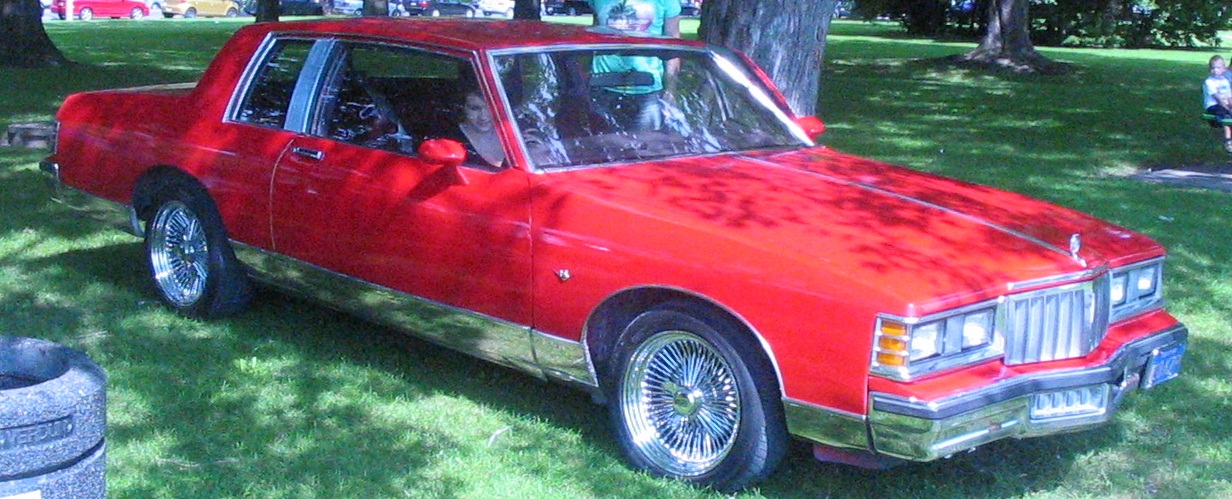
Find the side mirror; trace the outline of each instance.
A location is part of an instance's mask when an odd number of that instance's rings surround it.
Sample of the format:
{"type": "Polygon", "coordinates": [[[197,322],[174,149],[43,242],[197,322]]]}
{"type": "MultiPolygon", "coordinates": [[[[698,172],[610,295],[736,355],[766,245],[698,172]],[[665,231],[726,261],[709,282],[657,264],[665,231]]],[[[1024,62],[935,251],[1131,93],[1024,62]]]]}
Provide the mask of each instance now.
{"type": "Polygon", "coordinates": [[[796,122],[810,138],[815,139],[824,133],[825,129],[824,123],[818,118],[814,116],[805,116],[796,118],[796,122]]]}
{"type": "Polygon", "coordinates": [[[438,165],[453,172],[455,184],[466,185],[470,183],[458,166],[467,159],[467,153],[464,145],[455,140],[443,138],[425,140],[419,147],[417,152],[420,158],[430,164],[438,165]]]}

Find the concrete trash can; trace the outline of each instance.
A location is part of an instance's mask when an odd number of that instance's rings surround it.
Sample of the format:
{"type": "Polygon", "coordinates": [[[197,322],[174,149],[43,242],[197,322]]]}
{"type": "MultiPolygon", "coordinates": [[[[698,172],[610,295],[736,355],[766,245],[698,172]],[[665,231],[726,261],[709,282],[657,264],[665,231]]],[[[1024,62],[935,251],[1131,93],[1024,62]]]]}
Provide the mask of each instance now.
{"type": "Polygon", "coordinates": [[[106,380],[104,372],[85,353],[51,342],[27,338],[0,336],[0,499],[80,499],[105,497],[105,448],[106,380]]]}

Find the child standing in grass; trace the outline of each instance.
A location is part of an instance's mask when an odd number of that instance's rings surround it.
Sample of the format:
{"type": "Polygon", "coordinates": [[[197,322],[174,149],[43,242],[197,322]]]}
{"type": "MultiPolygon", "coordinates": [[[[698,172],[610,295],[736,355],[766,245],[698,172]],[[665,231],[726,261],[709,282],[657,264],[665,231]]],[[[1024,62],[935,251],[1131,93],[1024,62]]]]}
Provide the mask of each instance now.
{"type": "Polygon", "coordinates": [[[1224,150],[1232,154],[1232,126],[1228,125],[1232,122],[1232,86],[1228,78],[1226,60],[1221,56],[1217,55],[1211,57],[1208,64],[1210,74],[1203,83],[1203,103],[1206,114],[1215,117],[1210,121],[1211,127],[1221,127],[1224,135],[1224,150]]]}

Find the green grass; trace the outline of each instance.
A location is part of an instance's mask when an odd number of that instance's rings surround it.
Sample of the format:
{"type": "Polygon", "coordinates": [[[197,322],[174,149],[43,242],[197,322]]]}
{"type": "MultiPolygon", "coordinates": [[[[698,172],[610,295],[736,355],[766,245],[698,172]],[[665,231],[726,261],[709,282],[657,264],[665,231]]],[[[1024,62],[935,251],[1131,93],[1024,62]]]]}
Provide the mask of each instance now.
{"type": "MultiPolygon", "coordinates": [[[[248,314],[211,323],[181,319],[158,304],[143,277],[139,241],[74,217],[47,200],[36,165],[41,151],[0,150],[0,333],[54,340],[86,351],[109,373],[108,484],[111,497],[707,497],[708,492],[630,472],[620,457],[602,410],[581,393],[546,383],[284,296],[263,291],[248,314]]],[[[805,446],[796,446],[775,475],[745,497],[1232,497],[1232,345],[1227,326],[1232,320],[1232,210],[1227,193],[1154,186],[1127,180],[1124,174],[1151,166],[1227,163],[1213,131],[1198,121],[1198,87],[1209,51],[1044,50],[1048,56],[1075,64],[1075,73],[1065,77],[997,76],[939,67],[928,59],[964,52],[972,45],[906,38],[891,26],[838,22],[830,39],[819,112],[830,127],[823,140],[835,148],[1025,193],[1085,211],[1156,237],[1171,250],[1167,280],[1169,306],[1192,330],[1184,376],[1155,390],[1131,394],[1112,425],[1074,435],[995,443],[948,460],[870,471],[815,462],[805,446]]],[[[0,124],[50,119],[61,99],[76,90],[194,80],[225,39],[244,21],[152,20],[140,22],[48,23],[49,34],[78,67],[27,71],[0,70],[0,124]]]]}

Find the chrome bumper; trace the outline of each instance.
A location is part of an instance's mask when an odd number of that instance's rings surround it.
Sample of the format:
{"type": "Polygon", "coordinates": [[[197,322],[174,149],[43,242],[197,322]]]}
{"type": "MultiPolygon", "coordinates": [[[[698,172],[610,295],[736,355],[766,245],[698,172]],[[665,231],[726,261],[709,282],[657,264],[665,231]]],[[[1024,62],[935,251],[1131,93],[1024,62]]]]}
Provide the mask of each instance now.
{"type": "Polygon", "coordinates": [[[1124,395],[1135,388],[1148,389],[1150,361],[1157,351],[1186,343],[1188,334],[1184,325],[1178,326],[1126,344],[1105,365],[1093,368],[1024,376],[945,399],[926,402],[875,392],[870,395],[869,429],[874,451],[878,454],[916,461],[930,461],[1007,437],[1024,438],[1083,430],[1107,422],[1116,411],[1124,395]],[[1072,409],[1052,410],[1051,402],[1072,405],[1072,409]]]}
{"type": "Polygon", "coordinates": [[[39,164],[40,171],[44,172],[51,199],[102,223],[139,237],[144,237],[144,233],[141,223],[133,209],[129,206],[92,195],[66,185],[61,181],[59,173],[59,165],[55,162],[45,158],[39,164]]]}

